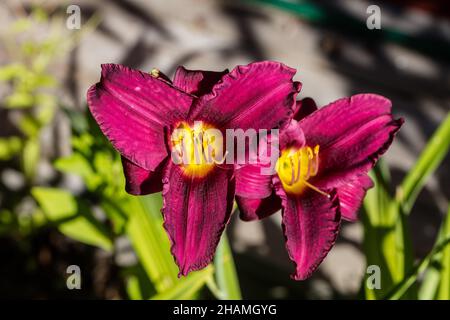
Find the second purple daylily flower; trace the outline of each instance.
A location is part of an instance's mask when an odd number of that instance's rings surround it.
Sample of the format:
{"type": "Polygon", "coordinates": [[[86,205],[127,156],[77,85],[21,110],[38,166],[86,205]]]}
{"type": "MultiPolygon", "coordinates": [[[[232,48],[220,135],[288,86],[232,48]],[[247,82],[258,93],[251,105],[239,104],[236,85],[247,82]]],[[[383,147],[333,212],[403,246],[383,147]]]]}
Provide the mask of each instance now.
{"type": "Polygon", "coordinates": [[[373,184],[367,173],[374,165],[379,156],[386,151],[403,122],[392,118],[390,101],[381,96],[370,94],[362,94],[338,100],[316,111],[316,107],[313,99],[305,99],[299,102],[293,121],[280,131],[280,145],[281,153],[276,165],[276,172],[273,176],[261,175],[261,167],[268,165],[261,163],[243,166],[236,171],[236,198],[243,220],[251,220],[263,218],[282,208],[282,223],[286,241],[286,245],[290,258],[295,262],[296,268],[293,278],[299,280],[309,277],[322,261],[334,244],[339,229],[341,218],[352,221],[356,219],[356,214],[366,192],[373,184]]]}
{"type": "MultiPolygon", "coordinates": [[[[265,61],[235,68],[232,72],[189,71],[180,66],[177,71],[172,84],[165,76],[156,71],[149,74],[118,65],[108,64],[102,66],[102,76],[100,82],[90,88],[87,97],[90,110],[103,132],[122,156],[128,192],[137,195],[162,191],[164,202],[163,210],[164,224],[172,244],[171,250],[182,275],[204,267],[211,261],[222,232],[230,217],[235,191],[233,166],[202,162],[195,164],[177,164],[171,161],[170,153],[178,152],[181,143],[192,141],[212,127],[223,132],[227,129],[271,129],[287,122],[292,115],[295,104],[295,98],[301,84],[291,81],[296,71],[276,62],[265,61]],[[176,129],[182,129],[189,134],[178,141],[173,139],[171,135],[176,129]]],[[[196,150],[187,148],[187,156],[191,158],[196,150]]]]}

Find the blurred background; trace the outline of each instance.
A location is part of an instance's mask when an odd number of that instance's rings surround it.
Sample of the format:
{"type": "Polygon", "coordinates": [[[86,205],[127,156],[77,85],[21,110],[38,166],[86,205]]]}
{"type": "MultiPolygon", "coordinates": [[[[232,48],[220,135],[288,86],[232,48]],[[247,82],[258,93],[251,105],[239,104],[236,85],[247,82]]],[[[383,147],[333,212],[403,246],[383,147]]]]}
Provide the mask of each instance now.
{"type": "Polygon", "coordinates": [[[450,3],[446,1],[417,1],[411,0],[361,1],[242,0],[226,1],[200,0],[155,0],[41,1],[5,0],[0,5],[0,298],[78,298],[101,299],[199,298],[352,299],[397,297],[449,299],[450,292],[450,246],[437,249],[438,237],[450,233],[450,222],[444,223],[450,197],[450,159],[447,153],[450,141],[450,3]],[[88,87],[99,80],[100,64],[112,62],[147,71],[157,68],[171,77],[179,64],[191,69],[219,70],[266,59],[280,61],[298,70],[296,79],[304,84],[299,97],[313,97],[319,106],[352,94],[370,92],[381,94],[392,100],[394,115],[405,118],[406,122],[374,176],[377,186],[368,197],[359,223],[344,223],[336,245],[315,274],[308,281],[296,282],[288,278],[293,268],[285,250],[279,214],[258,222],[241,222],[234,213],[213,265],[178,281],[161,222],[159,195],[138,198],[125,195],[120,159],[103,137],[87,112],[85,95],[88,87]],[[370,290],[364,285],[367,277],[366,267],[371,264],[381,265],[382,289],[370,290]],[[69,290],[66,285],[68,265],[78,265],[81,271],[81,290],[69,290]],[[366,22],[373,12],[366,9],[375,3],[380,9],[381,29],[368,29],[366,22]],[[68,29],[76,15],[80,8],[81,29],[68,29]]]}

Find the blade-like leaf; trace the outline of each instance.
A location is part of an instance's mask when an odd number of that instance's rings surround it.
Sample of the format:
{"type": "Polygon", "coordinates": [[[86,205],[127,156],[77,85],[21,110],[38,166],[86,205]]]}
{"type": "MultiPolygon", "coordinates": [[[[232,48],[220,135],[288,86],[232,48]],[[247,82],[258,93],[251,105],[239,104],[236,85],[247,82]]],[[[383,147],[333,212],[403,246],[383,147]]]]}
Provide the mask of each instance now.
{"type": "Polygon", "coordinates": [[[204,286],[213,273],[213,266],[209,266],[201,270],[191,273],[188,277],[184,278],[178,280],[176,285],[172,287],[166,291],[156,295],[151,298],[153,300],[182,300],[190,298],[194,294],[200,289],[204,286]]]}
{"type": "Polygon", "coordinates": [[[146,273],[141,264],[138,264],[129,268],[125,269],[124,274],[125,279],[126,277],[126,290],[129,298],[133,300],[147,300],[156,293],[152,283],[148,277],[146,273]]]}
{"type": "Polygon", "coordinates": [[[440,279],[440,275],[439,268],[433,266],[433,260],[425,273],[424,278],[419,289],[418,296],[419,300],[431,300],[435,299],[439,285],[440,279]]]}
{"type": "MultiPolygon", "coordinates": [[[[426,300],[436,299],[440,288],[441,278],[441,273],[445,272],[445,258],[442,256],[450,249],[446,248],[441,252],[437,253],[434,257],[426,271],[425,275],[420,287],[419,294],[419,299],[426,300]]],[[[450,214],[450,205],[446,217],[443,222],[438,235],[438,241],[443,241],[446,237],[450,237],[450,231],[448,228],[448,224],[450,220],[449,216],[450,214]]]]}
{"type": "Polygon", "coordinates": [[[233,258],[232,254],[226,234],[224,234],[219,244],[214,260],[214,264],[216,271],[215,273],[220,295],[218,298],[223,299],[234,300],[238,300],[242,299],[239,283],[233,258]]]}
{"type": "Polygon", "coordinates": [[[145,271],[153,283],[158,293],[164,292],[177,283],[177,268],[170,253],[170,244],[162,225],[162,218],[160,213],[160,209],[162,205],[162,199],[160,194],[153,194],[143,197],[128,197],[126,203],[125,201],[121,204],[124,212],[128,213],[129,219],[126,229],[128,235],[145,271]]]}
{"type": "MultiPolygon", "coordinates": [[[[450,244],[447,244],[445,248],[443,249],[440,261],[441,270],[440,273],[440,281],[439,290],[437,295],[437,299],[442,300],[450,300],[450,244]]],[[[447,214],[445,219],[443,223],[442,232],[444,238],[450,238],[450,205],[449,205],[447,214]]]]}
{"type": "MultiPolygon", "coordinates": [[[[364,207],[365,211],[362,217],[364,229],[364,240],[363,244],[366,257],[367,266],[374,265],[380,267],[381,271],[381,283],[382,285],[380,289],[372,289],[364,283],[365,293],[367,299],[379,299],[385,296],[394,285],[403,279],[404,275],[411,269],[413,261],[412,251],[406,217],[402,214],[401,209],[391,196],[389,188],[390,181],[389,170],[381,159],[376,167],[371,171],[370,175],[374,183],[374,188],[368,191],[364,203],[364,207]]],[[[365,280],[366,282],[370,274],[366,274],[365,280]]],[[[411,299],[416,293],[411,291],[411,299]]]]}
{"type": "MultiPolygon", "coordinates": [[[[448,213],[441,227],[441,230],[437,238],[434,246],[430,253],[418,264],[416,266],[410,273],[387,294],[385,298],[395,300],[402,298],[407,291],[416,281],[419,275],[425,271],[428,267],[431,261],[433,261],[436,255],[441,254],[442,257],[444,257],[444,252],[450,251],[450,237],[449,222],[450,220],[448,213]]],[[[441,276],[440,286],[444,285],[444,298],[449,286],[447,279],[442,279],[449,275],[445,274],[441,276]]],[[[442,272],[448,272],[447,268],[442,268],[442,272]]]]}
{"type": "Polygon", "coordinates": [[[403,208],[404,212],[408,215],[418,195],[422,189],[428,178],[437,168],[443,160],[449,149],[450,145],[450,114],[449,112],[444,120],[428,142],[425,148],[422,152],[418,160],[412,169],[408,173],[397,193],[396,198],[403,208]]]}

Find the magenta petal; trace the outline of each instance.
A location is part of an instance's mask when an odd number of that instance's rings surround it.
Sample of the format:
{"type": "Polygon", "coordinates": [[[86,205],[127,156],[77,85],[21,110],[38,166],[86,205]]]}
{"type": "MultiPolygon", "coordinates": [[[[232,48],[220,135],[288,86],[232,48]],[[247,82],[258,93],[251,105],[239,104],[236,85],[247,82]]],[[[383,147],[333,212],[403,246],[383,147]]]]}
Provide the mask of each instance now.
{"type": "Polygon", "coordinates": [[[199,96],[210,93],[214,85],[221,80],[224,75],[228,73],[228,69],[221,72],[208,71],[194,70],[190,70],[186,69],[182,66],[177,68],[174,78],[173,84],[177,87],[186,92],[194,95],[199,96]]]}
{"type": "Polygon", "coordinates": [[[191,271],[197,270],[206,266],[211,262],[221,235],[230,217],[232,209],[234,192],[234,180],[232,180],[232,170],[215,169],[202,179],[189,179],[184,176],[179,167],[170,162],[165,172],[163,193],[164,205],[162,210],[164,217],[164,224],[172,244],[171,251],[180,270],[180,275],[186,275],[191,271]]]}
{"type": "Polygon", "coordinates": [[[314,100],[311,98],[307,97],[303,99],[296,102],[296,109],[294,112],[293,119],[299,121],[305,117],[312,113],[318,109],[316,104],[314,100]]]}
{"type": "Polygon", "coordinates": [[[163,188],[162,183],[162,170],[158,167],[156,171],[150,171],[142,168],[123,157],[122,158],[122,162],[126,183],[125,189],[129,193],[133,195],[144,195],[148,194],[162,191],[163,188]]]}
{"type": "Polygon", "coordinates": [[[271,215],[281,209],[281,200],[273,191],[270,196],[262,199],[251,199],[239,196],[236,196],[236,202],[238,206],[240,213],[240,218],[244,221],[248,221],[259,220],[271,215]]]}
{"type": "Polygon", "coordinates": [[[245,165],[240,168],[235,170],[236,184],[236,194],[240,196],[252,199],[260,199],[264,198],[269,197],[272,192],[272,176],[265,174],[261,174],[261,170],[264,168],[260,165],[245,165]]]}
{"type": "Polygon", "coordinates": [[[303,131],[300,125],[296,120],[292,120],[280,131],[279,140],[280,150],[284,150],[288,148],[293,148],[297,149],[303,147],[305,144],[305,136],[303,131]]]}
{"type": "Polygon", "coordinates": [[[256,130],[261,129],[270,129],[279,126],[287,121],[292,114],[295,103],[295,97],[300,89],[300,84],[291,81],[296,71],[278,62],[265,61],[237,67],[227,75],[223,76],[222,81],[215,85],[211,93],[201,97],[194,107],[190,115],[190,119],[202,120],[215,125],[219,128],[239,128],[245,130],[252,128],[256,130]]]}
{"type": "Polygon", "coordinates": [[[312,182],[321,188],[336,188],[346,183],[359,175],[366,174],[374,165],[379,156],[385,152],[391,143],[395,134],[399,129],[404,120],[393,120],[391,113],[391,104],[388,99],[374,94],[361,94],[349,98],[341,99],[313,113],[299,122],[303,130],[307,144],[311,146],[320,145],[319,163],[319,174],[312,182]]]}
{"type": "Polygon", "coordinates": [[[357,216],[358,210],[361,205],[367,190],[373,186],[373,182],[366,174],[358,176],[349,182],[341,186],[337,189],[341,211],[342,218],[348,221],[353,221],[357,220],[357,216]]]}
{"type": "Polygon", "coordinates": [[[164,127],[174,123],[186,117],[193,100],[193,97],[178,90],[165,81],[142,72],[119,65],[107,64],[102,66],[102,74],[101,81],[90,88],[87,94],[87,99],[91,112],[103,132],[120,153],[134,163],[147,170],[155,170],[167,154],[165,139],[164,127]]]}
{"type": "Polygon", "coordinates": [[[308,143],[321,145],[321,149],[331,146],[366,123],[383,116],[391,116],[391,101],[379,95],[371,94],[360,94],[347,98],[343,98],[331,103],[306,117],[300,121],[301,126],[305,133],[308,143]]]}
{"type": "Polygon", "coordinates": [[[276,184],[277,195],[281,197],[282,201],[282,223],[286,241],[286,246],[290,257],[296,266],[296,271],[291,277],[296,280],[303,280],[309,277],[321,263],[334,244],[340,227],[340,213],[338,196],[335,190],[331,192],[329,198],[313,190],[308,189],[299,196],[291,196],[285,194],[278,181],[276,184]]]}

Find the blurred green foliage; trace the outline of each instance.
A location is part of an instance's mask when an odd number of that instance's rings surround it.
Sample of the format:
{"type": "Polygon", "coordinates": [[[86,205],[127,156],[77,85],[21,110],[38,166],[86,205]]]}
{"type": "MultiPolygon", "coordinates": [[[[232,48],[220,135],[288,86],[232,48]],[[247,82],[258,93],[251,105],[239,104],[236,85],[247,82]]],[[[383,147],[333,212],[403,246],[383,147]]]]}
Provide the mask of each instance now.
{"type": "Polygon", "coordinates": [[[363,221],[365,234],[364,243],[364,250],[368,265],[377,265],[381,267],[382,285],[380,289],[370,289],[365,282],[371,276],[367,274],[363,285],[366,299],[381,299],[388,298],[392,299],[407,298],[414,299],[418,298],[429,299],[450,299],[448,287],[450,286],[448,271],[450,261],[448,257],[450,234],[448,212],[442,224],[441,230],[437,237],[434,248],[421,262],[415,265],[408,222],[408,217],[416,199],[429,177],[438,167],[443,160],[450,147],[450,112],[446,117],[429,141],[416,162],[396,191],[396,196],[392,196],[390,192],[391,183],[388,169],[381,160],[372,173],[372,178],[375,183],[375,187],[368,191],[364,203],[364,209],[363,221]],[[417,286],[417,278],[426,271],[426,275],[420,286],[417,286]]]}

